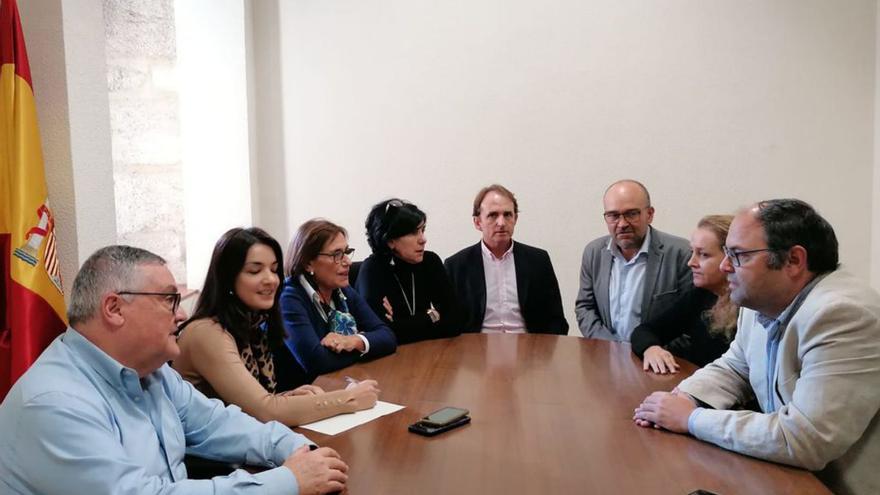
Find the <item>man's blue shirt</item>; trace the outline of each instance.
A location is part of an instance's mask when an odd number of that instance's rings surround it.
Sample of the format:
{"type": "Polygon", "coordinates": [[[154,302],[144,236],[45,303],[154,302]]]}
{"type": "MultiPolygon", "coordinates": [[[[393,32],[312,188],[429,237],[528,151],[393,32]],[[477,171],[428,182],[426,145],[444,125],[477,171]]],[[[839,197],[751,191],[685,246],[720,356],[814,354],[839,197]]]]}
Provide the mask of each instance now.
{"type": "Polygon", "coordinates": [[[298,493],[297,482],[291,471],[283,467],[252,474],[239,470],[229,476],[205,480],[188,480],[183,460],[185,452],[220,461],[271,467],[280,466],[295,449],[311,442],[277,422],[261,423],[234,406],[225,407],[220,401],[209,399],[196,390],[167,365],[141,379],[133,369],[124,367],[71,327],[56,339],[11,390],[0,407],[0,492],[29,494],[74,493],[190,494],[239,493],[298,493]]]}
{"type": "Polygon", "coordinates": [[[607,247],[612,257],[611,275],[609,281],[609,306],[611,327],[617,334],[621,341],[629,342],[633,331],[642,321],[643,302],[651,236],[649,229],[639,250],[633,258],[626,260],[613,237],[609,238],[607,247]]]}

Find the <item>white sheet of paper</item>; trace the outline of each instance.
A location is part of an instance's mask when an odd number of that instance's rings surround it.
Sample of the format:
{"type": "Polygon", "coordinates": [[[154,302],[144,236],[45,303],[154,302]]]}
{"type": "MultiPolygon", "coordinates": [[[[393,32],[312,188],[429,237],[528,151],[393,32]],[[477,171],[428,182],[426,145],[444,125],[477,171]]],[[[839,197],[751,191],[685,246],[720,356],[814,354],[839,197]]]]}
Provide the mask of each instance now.
{"type": "Polygon", "coordinates": [[[395,404],[382,401],[377,401],[376,405],[370,409],[358,411],[354,413],[342,414],[333,417],[302,425],[299,427],[327,435],[335,435],[385,415],[391,414],[404,408],[405,406],[395,404]]]}

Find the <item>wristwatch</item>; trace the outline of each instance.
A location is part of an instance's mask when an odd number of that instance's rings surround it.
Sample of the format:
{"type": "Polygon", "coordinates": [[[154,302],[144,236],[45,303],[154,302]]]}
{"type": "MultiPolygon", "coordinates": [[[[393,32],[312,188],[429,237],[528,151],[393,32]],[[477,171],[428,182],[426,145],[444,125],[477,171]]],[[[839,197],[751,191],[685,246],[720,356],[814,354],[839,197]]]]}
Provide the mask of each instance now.
{"type": "Polygon", "coordinates": [[[437,323],[440,319],[440,315],[438,311],[432,306],[427,310],[427,314],[433,323],[437,323]]]}

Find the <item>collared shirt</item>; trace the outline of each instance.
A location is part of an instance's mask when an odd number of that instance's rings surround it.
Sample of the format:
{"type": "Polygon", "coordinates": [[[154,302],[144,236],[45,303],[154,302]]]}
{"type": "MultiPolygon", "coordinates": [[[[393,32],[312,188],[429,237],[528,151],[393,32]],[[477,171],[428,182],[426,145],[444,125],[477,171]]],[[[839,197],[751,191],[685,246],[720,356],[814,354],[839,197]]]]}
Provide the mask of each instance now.
{"type": "Polygon", "coordinates": [[[55,340],[11,390],[0,408],[0,437],[4,440],[0,453],[0,493],[34,494],[61,493],[213,494],[218,493],[299,493],[296,478],[288,468],[279,467],[292,452],[310,441],[277,422],[261,423],[234,406],[224,407],[220,401],[206,398],[167,365],[140,379],[136,371],[120,364],[71,327],[55,340]],[[205,480],[188,480],[183,458],[185,452],[225,462],[259,465],[274,468],[254,475],[239,469],[229,476],[205,480]]]}
{"type": "MultiPolygon", "coordinates": [[[[308,281],[303,274],[298,277],[299,284],[303,287],[310,299],[325,322],[327,322],[329,317],[322,301],[321,297],[308,281]]],[[[361,355],[366,355],[370,349],[370,344],[368,338],[359,332],[355,326],[355,335],[359,337],[363,342],[365,346],[364,350],[361,355]]],[[[346,301],[346,295],[339,289],[334,289],[334,295],[340,298],[341,301],[346,301]]],[[[332,309],[336,309],[332,295],[328,304],[332,309]]]]}
{"type": "Polygon", "coordinates": [[[766,351],[767,356],[766,379],[766,397],[761,405],[765,412],[776,411],[779,406],[775,401],[776,365],[779,342],[789,322],[813,288],[824,276],[817,276],[805,286],[779,316],[774,318],[758,313],[757,320],[767,332],[766,351]]]}
{"type": "Polygon", "coordinates": [[[651,239],[651,230],[649,229],[637,254],[627,261],[624,257],[619,248],[613,241],[613,236],[609,238],[607,248],[612,256],[612,263],[609,287],[609,304],[611,325],[621,341],[629,341],[633,330],[641,323],[642,306],[645,277],[648,259],[648,250],[651,239]]]}
{"type": "Polygon", "coordinates": [[[481,241],[482,254],[486,288],[486,306],[483,323],[483,333],[525,333],[526,327],[519,305],[513,247],[513,242],[508,250],[498,259],[485,244],[481,241]]]}
{"type": "MultiPolygon", "coordinates": [[[[757,312],[756,319],[761,326],[767,331],[766,348],[767,363],[763,394],[756,393],[756,398],[762,411],[767,414],[776,411],[783,405],[777,401],[776,388],[776,365],[778,354],[778,346],[788,324],[797,312],[801,305],[813,289],[827,274],[814,277],[807,285],[806,284],[787,307],[775,318],[767,316],[757,312]]],[[[688,418],[688,431],[693,434],[695,420],[703,410],[701,406],[692,411],[688,418]]]]}

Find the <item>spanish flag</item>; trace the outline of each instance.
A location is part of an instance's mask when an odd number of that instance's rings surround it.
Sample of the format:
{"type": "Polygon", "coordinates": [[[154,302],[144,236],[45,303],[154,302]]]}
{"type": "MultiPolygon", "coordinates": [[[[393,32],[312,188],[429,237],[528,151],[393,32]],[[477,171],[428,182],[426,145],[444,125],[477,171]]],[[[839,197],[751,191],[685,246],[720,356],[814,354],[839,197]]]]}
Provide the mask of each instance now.
{"type": "Polygon", "coordinates": [[[66,328],[65,308],[59,267],[57,263],[53,213],[49,206],[31,77],[16,0],[0,0],[0,258],[0,367],[0,401],[8,393],[9,389],[54,338],[66,328]]]}

